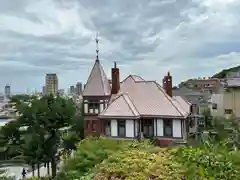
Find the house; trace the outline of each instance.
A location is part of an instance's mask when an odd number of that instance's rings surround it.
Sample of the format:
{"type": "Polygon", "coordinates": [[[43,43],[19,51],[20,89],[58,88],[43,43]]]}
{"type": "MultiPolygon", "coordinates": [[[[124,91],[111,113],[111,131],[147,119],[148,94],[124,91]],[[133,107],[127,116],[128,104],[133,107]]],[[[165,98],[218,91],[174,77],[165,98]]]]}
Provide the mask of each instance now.
{"type": "Polygon", "coordinates": [[[120,71],[115,62],[112,71],[111,81],[108,79],[98,58],[95,62],[83,91],[84,132],[85,136],[93,135],[94,136],[104,136],[114,138],[123,138],[130,139],[142,137],[147,138],[155,138],[160,140],[161,144],[167,144],[171,141],[184,141],[187,136],[188,126],[188,119],[191,109],[191,104],[179,96],[173,97],[172,94],[172,77],[169,72],[163,79],[163,88],[155,81],[145,81],[142,77],[135,75],[130,75],[122,81],[120,83],[120,71]]]}
{"type": "Polygon", "coordinates": [[[112,68],[112,84],[110,84],[99,60],[96,60],[89,77],[83,92],[83,104],[85,125],[84,132],[85,136],[92,135],[101,135],[118,138],[136,138],[141,134],[145,137],[153,137],[168,140],[183,140],[187,135],[187,119],[190,114],[190,104],[180,97],[172,97],[172,80],[170,74],[164,77],[164,88],[154,81],[146,81],[141,77],[134,75],[130,75],[120,83],[120,73],[117,67],[112,68]]]}
{"type": "Polygon", "coordinates": [[[225,81],[225,86],[219,92],[219,93],[212,94],[210,101],[209,107],[211,111],[212,116],[216,117],[219,116],[228,118],[232,116],[233,115],[238,118],[240,118],[240,78],[227,78],[225,81]]]}

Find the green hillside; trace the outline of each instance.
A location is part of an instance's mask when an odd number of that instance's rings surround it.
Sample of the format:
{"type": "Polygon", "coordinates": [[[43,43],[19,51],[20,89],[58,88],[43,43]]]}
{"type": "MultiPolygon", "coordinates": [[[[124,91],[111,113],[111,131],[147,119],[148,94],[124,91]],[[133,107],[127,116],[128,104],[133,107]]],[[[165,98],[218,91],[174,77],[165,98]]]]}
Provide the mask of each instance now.
{"type": "Polygon", "coordinates": [[[236,66],[228,69],[224,69],[218,73],[212,76],[212,78],[221,78],[219,79],[224,78],[225,78],[227,74],[227,73],[232,72],[240,71],[240,65],[238,66],[236,66]]]}

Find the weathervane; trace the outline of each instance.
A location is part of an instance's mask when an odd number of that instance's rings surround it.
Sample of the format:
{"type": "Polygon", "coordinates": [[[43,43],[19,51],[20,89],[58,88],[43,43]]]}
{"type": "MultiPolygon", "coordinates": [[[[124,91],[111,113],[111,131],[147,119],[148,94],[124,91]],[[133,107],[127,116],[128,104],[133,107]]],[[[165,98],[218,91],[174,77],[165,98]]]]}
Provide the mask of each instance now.
{"type": "Polygon", "coordinates": [[[98,45],[99,41],[98,36],[98,32],[96,35],[96,40],[95,38],[96,42],[96,60],[99,60],[99,50],[98,45]]]}

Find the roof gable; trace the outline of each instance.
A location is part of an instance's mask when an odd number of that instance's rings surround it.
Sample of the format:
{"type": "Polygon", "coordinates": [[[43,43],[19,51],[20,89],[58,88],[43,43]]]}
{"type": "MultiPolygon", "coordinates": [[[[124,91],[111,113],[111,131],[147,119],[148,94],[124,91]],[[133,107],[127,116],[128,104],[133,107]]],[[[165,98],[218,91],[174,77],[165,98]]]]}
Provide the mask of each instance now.
{"type": "Polygon", "coordinates": [[[126,94],[120,94],[113,102],[109,104],[109,106],[98,116],[100,117],[102,116],[107,117],[105,116],[112,117],[116,117],[120,115],[122,116],[120,117],[139,117],[139,114],[137,110],[129,96],[126,94]]]}
{"type": "Polygon", "coordinates": [[[124,83],[130,81],[135,81],[133,82],[141,81],[145,81],[143,78],[137,75],[130,75],[124,79],[121,83],[124,83]]]}
{"type": "MultiPolygon", "coordinates": [[[[163,89],[159,84],[154,81],[130,81],[128,84],[126,80],[122,85],[120,94],[122,93],[127,94],[133,105],[135,109],[139,114],[141,116],[159,117],[166,118],[164,117],[180,118],[184,118],[188,115],[187,114],[186,110],[173,98],[167,95],[163,89]]],[[[103,117],[109,117],[111,113],[112,109],[110,109],[110,106],[105,110],[109,113],[103,114],[103,117]]],[[[112,98],[115,105],[116,106],[122,107],[121,103],[118,102],[120,101],[115,101],[115,98],[112,98]]],[[[123,112],[116,113],[116,111],[115,110],[115,115],[119,117],[122,117],[123,112]]]]}
{"type": "Polygon", "coordinates": [[[96,60],[94,65],[92,69],[86,84],[83,92],[83,96],[107,96],[111,94],[111,90],[109,82],[107,77],[104,71],[102,66],[101,65],[99,60],[96,60]]]}

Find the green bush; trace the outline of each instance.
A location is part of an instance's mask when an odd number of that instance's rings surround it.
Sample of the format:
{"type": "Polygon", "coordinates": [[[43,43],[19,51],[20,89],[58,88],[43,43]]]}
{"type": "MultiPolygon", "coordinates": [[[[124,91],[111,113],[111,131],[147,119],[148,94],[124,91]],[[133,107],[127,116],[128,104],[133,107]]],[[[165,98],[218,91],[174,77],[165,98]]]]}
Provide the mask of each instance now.
{"type": "MultiPolygon", "coordinates": [[[[42,180],[41,178],[35,177],[31,177],[29,178],[25,179],[27,180],[42,180]]],[[[44,177],[44,179],[43,180],[51,180],[51,177],[44,177]]]]}
{"type": "Polygon", "coordinates": [[[231,152],[224,146],[220,144],[214,144],[211,148],[203,146],[201,147],[180,148],[172,150],[172,154],[175,160],[181,165],[183,170],[182,173],[187,179],[195,180],[196,179],[203,179],[224,180],[228,179],[235,180],[239,180],[240,174],[240,151],[235,151],[231,152]]]}
{"type": "Polygon", "coordinates": [[[125,151],[120,151],[115,154],[102,162],[101,164],[96,167],[96,171],[94,176],[92,176],[92,179],[97,180],[120,179],[137,180],[135,179],[143,180],[147,179],[164,180],[180,180],[182,175],[178,172],[179,166],[172,161],[169,153],[167,149],[153,148],[153,152],[150,151],[150,147],[145,148],[147,149],[141,148],[130,148],[125,151]]]}
{"type": "Polygon", "coordinates": [[[90,171],[94,166],[100,163],[105,159],[120,149],[125,148],[129,145],[129,142],[123,141],[112,140],[100,139],[93,138],[89,138],[80,142],[77,146],[77,150],[74,155],[74,157],[72,157],[68,160],[67,161],[61,170],[57,177],[58,180],[62,180],[77,179],[79,178],[90,171]]]}

